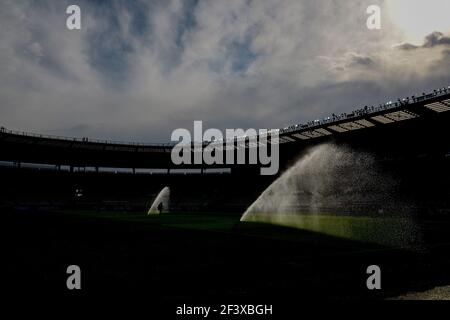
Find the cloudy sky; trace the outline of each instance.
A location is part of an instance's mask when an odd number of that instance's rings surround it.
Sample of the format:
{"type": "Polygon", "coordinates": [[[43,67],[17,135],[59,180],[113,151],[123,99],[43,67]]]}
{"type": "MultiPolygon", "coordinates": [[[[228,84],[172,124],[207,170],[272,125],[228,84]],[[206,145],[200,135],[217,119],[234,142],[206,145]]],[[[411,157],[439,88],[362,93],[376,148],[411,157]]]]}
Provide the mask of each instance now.
{"type": "Polygon", "coordinates": [[[450,0],[440,0],[158,0],[118,1],[56,0],[0,0],[0,125],[13,129],[52,134],[150,142],[168,142],[172,131],[178,127],[191,128],[194,120],[203,120],[206,127],[227,128],[277,128],[355,109],[361,106],[376,104],[401,96],[407,96],[450,84],[450,0]],[[82,30],[66,29],[66,6],[76,4],[81,7],[82,30]],[[373,4],[381,6],[382,30],[367,30],[367,7],[373,4]]]}

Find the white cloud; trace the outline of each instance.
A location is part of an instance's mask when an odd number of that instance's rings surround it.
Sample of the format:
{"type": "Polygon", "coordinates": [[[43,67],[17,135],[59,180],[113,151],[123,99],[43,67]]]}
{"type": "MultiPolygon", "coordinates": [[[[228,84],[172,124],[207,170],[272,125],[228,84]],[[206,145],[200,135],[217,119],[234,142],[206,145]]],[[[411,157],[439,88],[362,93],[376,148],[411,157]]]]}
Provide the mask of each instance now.
{"type": "Polygon", "coordinates": [[[402,50],[395,46],[406,39],[388,18],[383,19],[383,30],[367,31],[365,8],[376,1],[361,0],[349,2],[335,1],[264,0],[198,1],[197,6],[185,0],[165,1],[111,2],[107,10],[88,2],[81,2],[83,25],[82,31],[68,31],[65,27],[65,4],[61,2],[27,2],[3,1],[0,13],[0,119],[5,127],[51,133],[131,140],[167,141],[173,128],[192,126],[192,121],[199,119],[214,127],[278,127],[350,109],[402,95],[407,95],[449,83],[448,71],[438,66],[448,66],[447,46],[442,45],[414,50],[402,50]]]}

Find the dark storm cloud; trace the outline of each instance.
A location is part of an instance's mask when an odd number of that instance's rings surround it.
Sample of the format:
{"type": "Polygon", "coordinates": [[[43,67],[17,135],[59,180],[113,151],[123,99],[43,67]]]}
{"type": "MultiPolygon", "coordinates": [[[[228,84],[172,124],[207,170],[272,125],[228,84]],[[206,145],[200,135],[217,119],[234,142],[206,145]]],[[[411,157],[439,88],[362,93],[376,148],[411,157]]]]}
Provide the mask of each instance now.
{"type": "Polygon", "coordinates": [[[449,36],[445,36],[443,33],[439,32],[434,32],[426,36],[424,43],[420,46],[417,46],[412,44],[406,43],[398,46],[399,49],[406,50],[412,50],[422,48],[432,48],[440,46],[450,46],[450,38],[449,36]]]}
{"type": "Polygon", "coordinates": [[[351,55],[348,65],[351,67],[356,66],[363,66],[368,67],[375,66],[375,62],[374,61],[371,57],[367,56],[357,55],[358,54],[355,54],[351,55]]]}
{"type": "Polygon", "coordinates": [[[403,43],[405,44],[398,45],[397,48],[401,50],[413,50],[421,47],[422,46],[418,46],[408,43],[403,43]]]}
{"type": "Polygon", "coordinates": [[[0,12],[0,124],[12,128],[46,133],[116,139],[163,142],[168,140],[173,129],[180,127],[192,128],[192,120],[204,120],[206,126],[220,128],[279,127],[337,113],[430,89],[450,83],[448,71],[448,37],[438,33],[428,36],[421,48],[426,50],[426,56],[412,45],[403,45],[402,50],[393,49],[391,44],[400,42],[388,21],[384,22],[384,31],[369,31],[365,26],[367,5],[382,4],[381,0],[332,1],[268,0],[249,1],[245,0],[215,1],[197,0],[77,1],[82,11],[82,31],[70,31],[65,28],[65,7],[73,1],[23,1],[3,0],[0,12]]]}
{"type": "Polygon", "coordinates": [[[440,32],[434,32],[426,37],[425,40],[423,47],[428,48],[432,48],[436,46],[441,46],[441,45],[445,46],[449,46],[450,44],[450,37],[444,36],[444,34],[440,32]]]}
{"type": "Polygon", "coordinates": [[[374,64],[373,60],[369,57],[365,57],[357,56],[353,58],[352,63],[354,64],[361,65],[370,66],[374,64]]]}

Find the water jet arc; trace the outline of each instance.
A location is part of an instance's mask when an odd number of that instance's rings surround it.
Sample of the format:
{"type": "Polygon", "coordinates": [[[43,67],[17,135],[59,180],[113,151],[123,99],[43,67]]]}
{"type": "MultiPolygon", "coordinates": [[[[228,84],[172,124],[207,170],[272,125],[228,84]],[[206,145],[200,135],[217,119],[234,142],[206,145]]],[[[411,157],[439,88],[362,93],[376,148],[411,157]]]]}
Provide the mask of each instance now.
{"type": "Polygon", "coordinates": [[[166,213],[169,211],[170,197],[170,188],[166,186],[159,193],[156,197],[147,213],[147,215],[153,215],[162,213],[166,213]]]}

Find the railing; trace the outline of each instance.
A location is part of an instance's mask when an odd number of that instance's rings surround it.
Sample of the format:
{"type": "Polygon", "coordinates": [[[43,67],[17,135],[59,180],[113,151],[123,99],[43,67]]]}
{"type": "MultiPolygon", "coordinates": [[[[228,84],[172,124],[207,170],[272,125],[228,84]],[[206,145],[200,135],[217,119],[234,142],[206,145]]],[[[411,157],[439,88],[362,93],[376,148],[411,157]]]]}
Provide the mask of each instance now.
{"type": "Polygon", "coordinates": [[[329,124],[343,120],[350,119],[383,111],[393,109],[413,103],[422,102],[432,99],[437,97],[446,95],[450,93],[450,86],[436,90],[431,93],[424,93],[418,97],[413,96],[402,99],[399,99],[395,102],[390,101],[375,107],[374,106],[361,108],[349,113],[343,113],[339,115],[333,115],[329,117],[322,119],[311,121],[307,123],[301,124],[292,125],[286,128],[280,129],[280,133],[287,133],[303,129],[308,129],[315,128],[324,124],[329,124]]]}
{"type": "Polygon", "coordinates": [[[38,163],[7,161],[0,161],[0,169],[23,169],[27,170],[29,169],[43,171],[49,171],[73,173],[105,173],[122,174],[145,175],[180,175],[203,174],[227,174],[231,173],[231,169],[226,167],[222,168],[198,169],[190,169],[186,168],[182,169],[156,168],[143,168],[121,167],[108,167],[102,166],[98,167],[88,166],[77,166],[63,165],[38,163]]]}
{"type": "Polygon", "coordinates": [[[109,140],[95,139],[83,137],[84,138],[69,137],[54,135],[40,134],[29,132],[15,130],[11,130],[4,127],[0,127],[0,132],[10,134],[23,136],[28,137],[33,137],[38,138],[59,140],[75,142],[85,142],[93,143],[106,144],[113,145],[111,144],[119,145],[132,146],[155,147],[172,147],[175,143],[152,143],[132,142],[109,140]]]}

